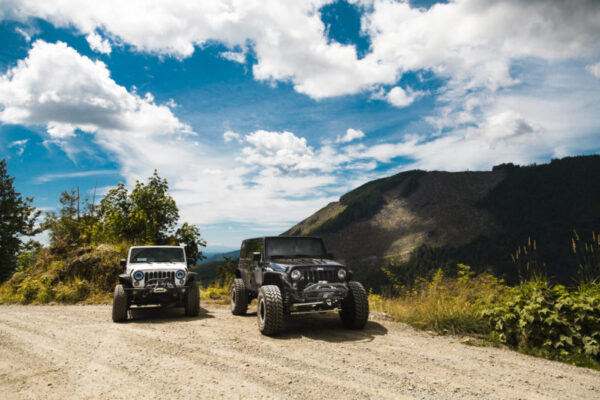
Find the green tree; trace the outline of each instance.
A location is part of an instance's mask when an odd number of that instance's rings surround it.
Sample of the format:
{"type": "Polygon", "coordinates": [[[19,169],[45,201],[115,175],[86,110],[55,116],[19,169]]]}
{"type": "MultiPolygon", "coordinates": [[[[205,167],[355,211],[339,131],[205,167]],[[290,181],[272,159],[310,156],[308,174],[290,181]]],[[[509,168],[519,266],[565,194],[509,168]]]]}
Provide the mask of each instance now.
{"type": "MultiPolygon", "coordinates": [[[[130,222],[136,233],[143,236],[146,243],[164,243],[168,241],[179,218],[179,214],[178,209],[174,200],[168,192],[168,185],[167,180],[159,177],[156,169],[147,184],[137,181],[135,186],[130,195],[130,199],[133,206],[130,215],[130,222]]],[[[140,240],[142,237],[138,237],[134,239],[140,240]]]]}
{"type": "Polygon", "coordinates": [[[237,262],[238,260],[231,257],[224,256],[223,259],[223,264],[218,266],[217,271],[218,282],[224,287],[229,287],[233,282],[236,276],[237,262]]]}
{"type": "Polygon", "coordinates": [[[186,221],[176,232],[175,237],[176,241],[180,244],[185,245],[186,256],[188,259],[192,258],[198,261],[206,258],[200,250],[200,247],[206,247],[206,241],[202,238],[199,230],[196,226],[188,224],[186,221]]]}
{"type": "Polygon", "coordinates": [[[129,242],[137,244],[162,244],[172,242],[174,229],[179,218],[179,213],[175,201],[168,192],[168,184],[166,179],[160,178],[156,170],[146,184],[137,180],[133,190],[129,193],[122,182],[117,187],[110,190],[100,204],[98,214],[100,221],[99,229],[105,237],[129,242]]]}
{"type": "Polygon", "coordinates": [[[4,159],[0,161],[0,280],[5,280],[13,272],[16,267],[17,256],[23,245],[22,237],[34,235],[40,231],[34,225],[41,211],[32,206],[33,198],[27,198],[23,199],[21,195],[15,191],[13,184],[14,178],[9,177],[7,170],[7,164],[4,159]]]}
{"type": "Polygon", "coordinates": [[[96,223],[97,219],[93,212],[93,208],[89,203],[89,198],[81,199],[78,188],[62,192],[59,201],[61,205],[59,213],[50,212],[46,214],[46,219],[42,228],[50,230],[50,238],[51,246],[54,251],[84,244],[90,244],[92,239],[92,227],[96,223]]]}

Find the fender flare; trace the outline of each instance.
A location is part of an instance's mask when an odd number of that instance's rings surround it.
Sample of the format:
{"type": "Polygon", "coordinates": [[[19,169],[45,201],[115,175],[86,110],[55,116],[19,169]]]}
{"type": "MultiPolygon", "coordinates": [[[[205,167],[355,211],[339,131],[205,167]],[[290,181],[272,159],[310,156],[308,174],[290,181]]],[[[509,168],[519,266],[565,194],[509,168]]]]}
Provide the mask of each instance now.
{"type": "Polygon", "coordinates": [[[194,272],[188,272],[188,282],[197,281],[197,279],[198,273],[194,272]]]}
{"type": "Polygon", "coordinates": [[[131,287],[132,285],[132,279],[130,275],[128,274],[120,274],[118,278],[119,278],[119,282],[125,286],[131,287]]]}
{"type": "Polygon", "coordinates": [[[266,271],[263,275],[262,285],[276,285],[281,288],[290,286],[289,283],[285,276],[285,274],[280,272],[274,271],[266,271]]]}

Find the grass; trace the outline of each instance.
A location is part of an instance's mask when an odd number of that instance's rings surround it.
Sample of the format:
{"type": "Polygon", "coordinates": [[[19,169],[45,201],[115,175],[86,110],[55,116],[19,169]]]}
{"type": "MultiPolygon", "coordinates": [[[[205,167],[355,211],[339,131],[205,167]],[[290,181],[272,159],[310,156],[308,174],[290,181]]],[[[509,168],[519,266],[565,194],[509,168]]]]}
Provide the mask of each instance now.
{"type": "Polygon", "coordinates": [[[487,321],[482,317],[481,312],[486,304],[503,296],[505,292],[505,287],[499,279],[487,274],[475,277],[467,266],[461,266],[459,272],[459,278],[446,278],[439,269],[430,281],[420,281],[411,289],[400,289],[397,296],[388,296],[370,295],[370,303],[373,310],[383,312],[393,320],[404,322],[419,329],[431,330],[445,334],[458,334],[487,333],[489,329],[487,321]]]}
{"type": "Polygon", "coordinates": [[[200,290],[200,296],[201,300],[210,301],[214,303],[221,304],[229,304],[229,288],[230,287],[218,284],[214,284],[206,287],[202,287],[200,290]]]}

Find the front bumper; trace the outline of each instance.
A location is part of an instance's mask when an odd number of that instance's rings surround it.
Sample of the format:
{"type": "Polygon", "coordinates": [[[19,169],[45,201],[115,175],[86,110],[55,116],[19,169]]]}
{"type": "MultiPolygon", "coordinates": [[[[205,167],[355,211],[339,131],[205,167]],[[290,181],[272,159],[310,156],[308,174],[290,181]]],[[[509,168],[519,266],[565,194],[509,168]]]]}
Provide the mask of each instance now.
{"type": "Polygon", "coordinates": [[[289,308],[291,312],[305,312],[324,311],[341,308],[341,304],[347,294],[348,289],[345,283],[332,283],[319,282],[315,283],[307,283],[302,290],[295,290],[291,287],[287,294],[289,308]]]}
{"type": "Polygon", "coordinates": [[[162,304],[176,302],[184,297],[187,290],[186,286],[177,286],[171,282],[166,280],[152,280],[147,283],[145,287],[141,288],[131,287],[125,289],[130,302],[137,305],[156,304],[162,304]]]}

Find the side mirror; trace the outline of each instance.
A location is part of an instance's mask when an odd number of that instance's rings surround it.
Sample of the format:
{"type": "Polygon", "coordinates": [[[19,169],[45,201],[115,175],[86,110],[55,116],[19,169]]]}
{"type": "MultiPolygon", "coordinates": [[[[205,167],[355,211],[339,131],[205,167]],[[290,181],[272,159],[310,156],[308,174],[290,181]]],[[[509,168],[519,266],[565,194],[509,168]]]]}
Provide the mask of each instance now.
{"type": "Polygon", "coordinates": [[[187,262],[188,267],[194,266],[196,263],[196,259],[194,258],[189,258],[188,257],[187,262]]]}
{"type": "Polygon", "coordinates": [[[127,263],[126,259],[120,259],[120,266],[124,268],[125,268],[127,263]]]}
{"type": "Polygon", "coordinates": [[[253,252],[253,256],[252,258],[253,262],[259,262],[261,261],[262,257],[260,252],[253,252]]]}
{"type": "Polygon", "coordinates": [[[327,252],[327,258],[332,260],[336,258],[335,257],[333,253],[329,252],[328,254],[327,252]]]}

